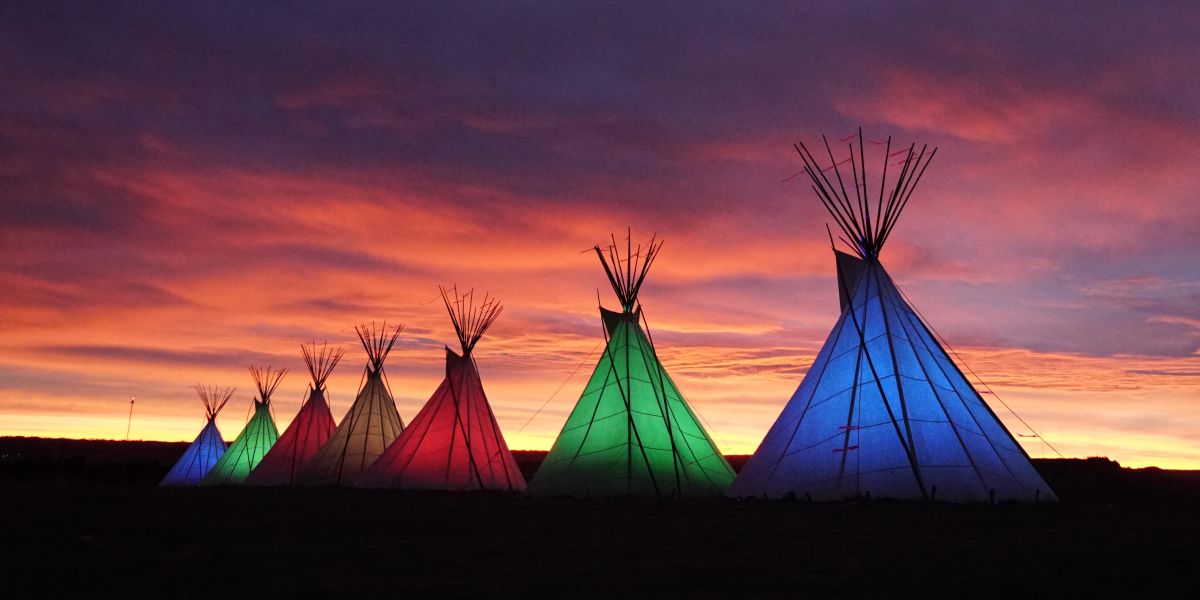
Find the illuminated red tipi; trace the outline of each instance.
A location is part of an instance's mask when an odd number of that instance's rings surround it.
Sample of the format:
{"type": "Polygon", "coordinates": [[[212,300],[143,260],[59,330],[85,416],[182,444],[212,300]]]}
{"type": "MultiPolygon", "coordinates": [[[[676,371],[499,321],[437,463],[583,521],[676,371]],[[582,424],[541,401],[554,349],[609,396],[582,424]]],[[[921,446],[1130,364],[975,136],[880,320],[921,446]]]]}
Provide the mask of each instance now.
{"type": "Polygon", "coordinates": [[[388,449],[358,480],[357,487],[464,491],[479,490],[520,491],[525,489],[526,483],[505,441],[486,397],[472,352],[473,348],[503,310],[500,303],[486,296],[478,306],[474,305],[473,291],[461,296],[453,289],[453,297],[443,288],[441,292],[462,349],[461,355],[446,347],[446,377],[415,418],[388,449]]]}
{"type": "Polygon", "coordinates": [[[343,355],[342,348],[331,349],[325,343],[319,348],[314,344],[310,347],[301,345],[303,357],[312,379],[307,399],[292,422],[246,480],[248,485],[289,485],[295,483],[296,476],[302,467],[318,453],[334,433],[336,426],[326,396],[325,383],[343,355]]]}

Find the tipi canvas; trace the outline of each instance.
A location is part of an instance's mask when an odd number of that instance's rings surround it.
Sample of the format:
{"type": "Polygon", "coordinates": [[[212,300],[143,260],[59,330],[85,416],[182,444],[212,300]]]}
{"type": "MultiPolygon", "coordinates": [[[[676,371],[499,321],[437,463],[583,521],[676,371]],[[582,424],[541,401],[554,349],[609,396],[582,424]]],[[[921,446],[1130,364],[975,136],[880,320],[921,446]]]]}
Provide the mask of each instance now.
{"type": "Polygon", "coordinates": [[[446,374],[443,381],[422,409],[384,454],[364,473],[357,483],[358,487],[466,491],[475,490],[520,491],[525,489],[526,483],[502,435],[483,388],[472,351],[479,340],[500,314],[503,306],[487,296],[475,307],[473,291],[461,297],[455,289],[453,302],[444,288],[441,293],[459,340],[462,355],[446,347],[446,374]]]}
{"type": "Polygon", "coordinates": [[[839,226],[851,254],[835,251],[842,311],[836,325],[796,391],[728,493],[737,497],[795,497],[817,501],[867,497],[941,501],[1052,501],[1056,498],[1024,451],[947,354],[928,325],[911,306],[879,261],[879,253],[934,153],[911,146],[893,154],[889,137],[877,199],[873,196],[865,175],[863,142],[860,131],[857,150],[851,145],[850,168],[854,181],[844,182],[836,164],[823,170],[803,145],[797,146],[820,199],[839,226]],[[887,190],[887,160],[902,155],[894,184],[887,190]]]}
{"type": "Polygon", "coordinates": [[[314,457],[330,438],[335,430],[335,424],[327,401],[325,383],[342,356],[342,348],[330,349],[327,345],[317,348],[314,343],[311,347],[301,346],[304,361],[312,378],[306,401],[292,422],[247,478],[246,483],[252,485],[292,485],[301,468],[314,457]]]}
{"type": "Polygon", "coordinates": [[[378,458],[403,430],[404,426],[396,408],[383,368],[384,362],[403,328],[396,326],[388,336],[386,322],[381,329],[363,326],[356,327],[357,334],[368,355],[368,360],[361,389],[349,411],[328,441],[305,467],[298,478],[299,483],[310,485],[331,485],[350,486],[378,458]]]}
{"type": "Polygon", "coordinates": [[[194,385],[195,389],[205,408],[206,423],[201,432],[162,480],[159,486],[193,486],[199,484],[226,451],[226,445],[216,424],[216,417],[235,392],[234,388],[221,389],[210,386],[194,385]]]}
{"type": "Polygon", "coordinates": [[[719,497],[733,480],[734,473],[658,359],[652,340],[641,325],[642,313],[637,293],[662,244],[652,241],[644,254],[640,245],[635,253],[629,242],[623,259],[614,241],[607,251],[594,247],[623,308],[619,313],[600,308],[606,339],[606,347],[582,395],[531,484],[530,494],[541,497],[558,496],[719,497]]]}
{"type": "Polygon", "coordinates": [[[261,370],[252,366],[250,371],[259,392],[259,397],[253,400],[253,415],[237,438],[204,479],[201,485],[230,485],[242,483],[274,444],[278,437],[278,432],[271,413],[271,396],[288,369],[273,372],[271,368],[261,370]]]}

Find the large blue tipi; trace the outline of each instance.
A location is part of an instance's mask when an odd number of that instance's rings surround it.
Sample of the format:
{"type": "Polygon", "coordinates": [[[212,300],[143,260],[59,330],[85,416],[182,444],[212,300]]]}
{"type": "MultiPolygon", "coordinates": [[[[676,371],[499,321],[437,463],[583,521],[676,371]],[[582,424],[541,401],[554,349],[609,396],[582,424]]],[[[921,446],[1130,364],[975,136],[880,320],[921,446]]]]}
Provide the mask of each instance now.
{"type": "Polygon", "coordinates": [[[820,199],[839,226],[853,255],[835,250],[841,306],[840,318],[793,396],[727,494],[736,497],[794,497],[816,501],[866,497],[945,501],[1053,501],[1057,499],[1023,450],[942,347],[929,327],[903,296],[879,261],[879,253],[934,152],[909,148],[892,154],[889,138],[878,197],[872,197],[865,176],[863,142],[860,131],[857,150],[850,145],[852,181],[844,182],[836,163],[824,170],[802,144],[797,147],[820,199]],[[901,155],[899,173],[887,195],[887,161],[901,155]],[[853,198],[845,190],[856,190],[853,198]]]}
{"type": "Polygon", "coordinates": [[[225,443],[215,421],[216,417],[235,392],[234,388],[221,389],[196,385],[194,388],[198,393],[205,408],[206,424],[201,432],[159,484],[161,486],[187,486],[198,485],[205,477],[226,451],[225,443]]]}

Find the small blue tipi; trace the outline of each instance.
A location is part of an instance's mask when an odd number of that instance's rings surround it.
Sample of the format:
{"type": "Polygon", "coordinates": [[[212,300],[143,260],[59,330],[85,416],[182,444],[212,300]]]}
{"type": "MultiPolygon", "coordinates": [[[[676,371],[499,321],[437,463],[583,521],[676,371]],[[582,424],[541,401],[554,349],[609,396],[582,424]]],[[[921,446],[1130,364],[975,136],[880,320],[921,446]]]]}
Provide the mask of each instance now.
{"type": "Polygon", "coordinates": [[[235,392],[234,388],[219,389],[213,386],[208,387],[197,385],[193,387],[198,393],[205,408],[206,424],[201,432],[159,484],[161,486],[194,486],[201,482],[226,451],[225,443],[215,421],[216,417],[235,392]]]}
{"type": "Polygon", "coordinates": [[[915,151],[915,145],[892,154],[889,138],[877,197],[872,196],[863,168],[863,142],[860,131],[857,149],[850,145],[852,181],[843,181],[836,164],[822,169],[803,145],[797,146],[820,199],[839,226],[853,255],[835,251],[842,315],[796,391],[727,494],[736,497],[795,498],[828,501],[865,497],[936,501],[1003,501],[1044,502],[1058,499],[1017,442],[947,354],[929,326],[909,304],[879,261],[879,253],[934,152],[915,151]],[[901,154],[893,188],[887,190],[887,161],[901,154]]]}

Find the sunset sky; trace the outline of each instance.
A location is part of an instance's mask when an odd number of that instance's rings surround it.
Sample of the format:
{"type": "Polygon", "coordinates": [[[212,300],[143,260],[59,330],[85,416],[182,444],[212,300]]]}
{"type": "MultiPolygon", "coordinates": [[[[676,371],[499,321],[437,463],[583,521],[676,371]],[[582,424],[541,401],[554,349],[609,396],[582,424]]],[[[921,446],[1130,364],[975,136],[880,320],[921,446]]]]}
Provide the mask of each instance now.
{"type": "MultiPolygon", "coordinates": [[[[390,3],[299,8],[250,3],[145,6],[44,2],[0,6],[0,366],[0,434],[124,439],[130,397],[136,397],[132,438],[191,441],[202,425],[203,409],[189,385],[198,382],[240,388],[218,423],[230,440],[250,415],[250,364],[289,367],[274,407],[281,430],[297,410],[307,383],[298,344],[327,340],[348,350],[330,382],[333,412],[340,419],[355,395],[366,359],[352,326],[374,320],[407,325],[387,368],[402,418],[409,421],[442,379],[443,346],[455,339],[436,286],[473,287],[500,297],[506,310],[475,352],[486,389],[511,448],[547,449],[586,383],[602,333],[596,304],[618,305],[590,246],[630,226],[637,241],[656,233],[666,244],[640,294],[660,357],[726,453],[751,453],[800,381],[838,315],[838,299],[823,210],[802,177],[792,142],[845,137],[861,125],[868,136],[940,147],[881,259],[919,310],[992,389],[1066,456],[1108,455],[1126,465],[1200,469],[1200,54],[1200,10],[1192,3],[1111,6],[1089,2],[987,9],[968,2],[923,9],[851,2],[797,8],[793,3],[681,3],[672,9],[634,3],[480,3],[449,8],[390,3]]],[[[1030,433],[990,395],[984,395],[1016,435],[1030,433]]],[[[1022,438],[1032,457],[1054,455],[1034,438],[1022,438]]]]}

